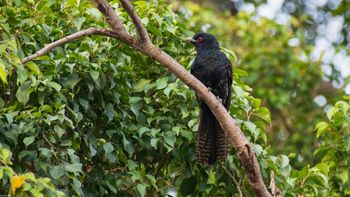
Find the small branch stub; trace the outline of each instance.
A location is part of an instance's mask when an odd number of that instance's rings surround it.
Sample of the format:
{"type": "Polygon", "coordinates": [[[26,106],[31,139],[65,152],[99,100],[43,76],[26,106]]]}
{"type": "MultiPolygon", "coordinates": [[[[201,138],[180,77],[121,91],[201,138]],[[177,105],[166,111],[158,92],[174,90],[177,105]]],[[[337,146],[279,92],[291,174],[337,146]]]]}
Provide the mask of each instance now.
{"type": "Polygon", "coordinates": [[[280,189],[278,188],[277,187],[275,183],[275,180],[274,173],[272,170],[270,173],[270,178],[271,180],[269,188],[270,188],[272,196],[275,197],[282,197],[282,193],[280,189]]]}

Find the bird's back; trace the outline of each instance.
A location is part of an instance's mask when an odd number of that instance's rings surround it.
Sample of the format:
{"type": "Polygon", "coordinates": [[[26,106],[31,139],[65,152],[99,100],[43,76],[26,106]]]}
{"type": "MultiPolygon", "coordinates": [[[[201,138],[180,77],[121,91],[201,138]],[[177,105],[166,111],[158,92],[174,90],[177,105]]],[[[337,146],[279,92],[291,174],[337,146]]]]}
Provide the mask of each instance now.
{"type": "MultiPolygon", "coordinates": [[[[191,73],[201,81],[206,86],[219,98],[227,110],[230,104],[232,77],[232,65],[224,53],[220,51],[220,45],[214,35],[206,33],[198,33],[188,40],[196,47],[197,53],[196,58],[191,69],[191,73]]],[[[226,136],[220,125],[208,106],[198,98],[201,111],[200,116],[200,121],[196,141],[196,154],[197,158],[201,163],[208,164],[213,164],[218,160],[225,160],[227,153],[227,145],[226,136]]]]}
{"type": "MultiPolygon", "coordinates": [[[[195,76],[205,85],[211,90],[213,94],[217,96],[228,110],[229,106],[231,93],[232,75],[232,71],[231,64],[225,55],[219,50],[209,50],[207,51],[200,51],[197,55],[192,67],[191,73],[195,76]]],[[[202,163],[210,165],[214,164],[218,160],[225,160],[227,153],[227,146],[226,135],[208,106],[203,101],[199,100],[200,107],[201,111],[200,116],[200,122],[197,134],[196,143],[196,158],[202,163]]]]}

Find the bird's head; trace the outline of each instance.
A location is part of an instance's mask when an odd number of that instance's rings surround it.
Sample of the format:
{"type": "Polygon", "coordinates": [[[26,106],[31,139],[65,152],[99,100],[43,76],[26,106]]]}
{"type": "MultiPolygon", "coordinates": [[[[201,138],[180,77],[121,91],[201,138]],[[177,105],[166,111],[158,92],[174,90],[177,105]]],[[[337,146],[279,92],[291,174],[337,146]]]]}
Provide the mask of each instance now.
{"type": "Polygon", "coordinates": [[[215,36],[211,34],[207,33],[198,33],[191,37],[187,38],[186,40],[195,45],[195,46],[197,50],[206,49],[219,49],[220,45],[217,40],[215,36]]]}

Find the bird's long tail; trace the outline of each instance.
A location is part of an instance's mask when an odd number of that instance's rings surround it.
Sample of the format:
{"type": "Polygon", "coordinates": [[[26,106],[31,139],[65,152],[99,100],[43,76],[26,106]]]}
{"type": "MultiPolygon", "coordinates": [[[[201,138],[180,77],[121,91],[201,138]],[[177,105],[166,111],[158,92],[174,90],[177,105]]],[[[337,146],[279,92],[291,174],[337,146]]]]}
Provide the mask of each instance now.
{"type": "Polygon", "coordinates": [[[225,160],[227,153],[227,144],[225,132],[222,129],[215,117],[212,113],[210,109],[204,102],[201,106],[200,122],[197,134],[196,145],[196,156],[199,161],[204,164],[208,165],[212,165],[218,160],[225,160]]]}

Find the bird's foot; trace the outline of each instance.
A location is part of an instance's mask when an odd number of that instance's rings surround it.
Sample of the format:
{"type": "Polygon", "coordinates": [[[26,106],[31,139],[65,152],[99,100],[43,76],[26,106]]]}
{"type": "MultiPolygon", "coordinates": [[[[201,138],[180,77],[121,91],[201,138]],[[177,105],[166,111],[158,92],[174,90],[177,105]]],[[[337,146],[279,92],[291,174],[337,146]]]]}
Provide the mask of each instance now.
{"type": "Polygon", "coordinates": [[[211,93],[212,89],[211,87],[207,87],[209,93],[210,91],[211,93]]]}
{"type": "Polygon", "coordinates": [[[218,96],[215,97],[219,100],[220,103],[222,103],[222,99],[218,96]]]}

